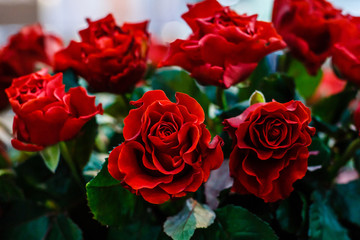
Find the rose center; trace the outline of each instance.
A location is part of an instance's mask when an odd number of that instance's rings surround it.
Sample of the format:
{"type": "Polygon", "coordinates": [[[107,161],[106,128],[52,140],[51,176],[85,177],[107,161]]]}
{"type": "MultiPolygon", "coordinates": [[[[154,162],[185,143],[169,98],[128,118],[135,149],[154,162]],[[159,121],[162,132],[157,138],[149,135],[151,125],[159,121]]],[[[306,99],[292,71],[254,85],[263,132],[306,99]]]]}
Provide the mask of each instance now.
{"type": "Polygon", "coordinates": [[[267,134],[266,134],[269,141],[277,141],[281,136],[284,129],[284,125],[281,121],[277,120],[272,120],[267,123],[267,127],[266,128],[267,134]]]}
{"type": "Polygon", "coordinates": [[[17,98],[17,99],[19,102],[21,104],[25,102],[29,99],[35,97],[41,92],[42,92],[44,80],[40,80],[38,81],[31,81],[26,85],[25,85],[20,88],[19,89],[20,94],[17,98]]]}
{"type": "Polygon", "coordinates": [[[281,131],[278,127],[273,127],[270,132],[270,135],[274,137],[280,136],[278,135],[282,132],[281,131]]]}
{"type": "Polygon", "coordinates": [[[175,132],[176,132],[176,130],[173,124],[163,123],[161,124],[160,124],[157,130],[157,136],[161,138],[161,139],[165,138],[169,136],[175,132]]]}

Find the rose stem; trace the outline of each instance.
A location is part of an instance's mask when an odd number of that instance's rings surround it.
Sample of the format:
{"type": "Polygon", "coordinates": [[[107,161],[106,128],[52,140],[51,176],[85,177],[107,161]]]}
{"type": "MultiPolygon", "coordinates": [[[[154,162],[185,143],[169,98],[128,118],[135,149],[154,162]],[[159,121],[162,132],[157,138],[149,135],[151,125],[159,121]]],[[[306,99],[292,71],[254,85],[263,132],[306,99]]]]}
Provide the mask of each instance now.
{"type": "Polygon", "coordinates": [[[217,103],[219,107],[224,111],[227,106],[226,97],[224,93],[224,89],[220,87],[217,87],[216,91],[217,103]]]}
{"type": "Polygon", "coordinates": [[[85,191],[85,187],[84,189],[85,184],[83,184],[83,183],[78,173],[78,172],[77,168],[72,160],[71,156],[68,150],[68,148],[65,142],[60,142],[59,144],[60,146],[61,154],[63,157],[63,158],[68,165],[75,180],[81,188],[81,189],[85,191]]]}
{"type": "Polygon", "coordinates": [[[356,150],[360,148],[360,138],[358,138],[351,142],[351,143],[347,148],[341,158],[338,159],[338,161],[335,161],[334,164],[329,167],[329,172],[330,176],[332,179],[336,177],[337,174],[341,167],[343,167],[353,156],[356,150]]]}

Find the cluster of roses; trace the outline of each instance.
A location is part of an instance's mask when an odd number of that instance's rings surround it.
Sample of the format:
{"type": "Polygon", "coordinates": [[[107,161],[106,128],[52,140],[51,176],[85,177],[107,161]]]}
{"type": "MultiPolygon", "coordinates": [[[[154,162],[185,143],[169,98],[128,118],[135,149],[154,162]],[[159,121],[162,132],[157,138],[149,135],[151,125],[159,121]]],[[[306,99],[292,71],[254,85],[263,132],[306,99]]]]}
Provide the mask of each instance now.
{"type": "MultiPolygon", "coordinates": [[[[257,66],[259,61],[269,53],[288,47],[293,55],[305,64],[310,74],[315,74],[328,56],[333,55],[333,62],[344,78],[360,83],[360,40],[358,19],[349,15],[345,16],[325,0],[275,0],[273,14],[273,24],[257,20],[257,16],[239,15],[228,7],[223,7],[215,0],[206,0],[189,6],[189,10],[182,17],[194,32],[185,40],[177,40],[170,44],[168,55],[158,66],[176,65],[186,69],[201,85],[213,85],[223,88],[228,88],[247,79],[257,66]]],[[[177,103],[171,102],[161,90],[146,92],[140,100],[130,103],[137,108],[132,109],[124,120],[123,134],[125,141],[110,153],[108,164],[109,173],[121,182],[123,186],[152,203],[162,203],[171,198],[184,196],[187,192],[195,192],[208,178],[211,170],[219,167],[223,163],[222,140],[217,135],[211,142],[211,136],[204,123],[205,117],[203,109],[195,99],[183,93],[176,93],[177,103]]],[[[68,46],[54,54],[54,40],[61,48],[61,41],[56,37],[43,34],[39,26],[25,28],[11,39],[9,46],[1,50],[0,63],[1,87],[7,87],[12,81],[2,76],[18,77],[33,72],[35,62],[42,62],[53,67],[57,73],[70,68],[87,81],[92,92],[130,93],[145,74],[149,44],[149,35],[146,29],[147,22],[118,26],[111,14],[97,21],[88,21],[89,27],[79,32],[81,42],[72,41],[68,46]],[[12,45],[19,45],[17,38],[26,43],[26,49],[18,50],[16,57],[10,56],[14,63],[5,59],[12,45]]],[[[233,148],[230,158],[230,173],[234,180],[233,191],[245,194],[251,193],[269,202],[285,198],[291,193],[293,183],[304,176],[307,170],[308,148],[316,129],[308,126],[311,121],[310,110],[299,101],[280,103],[274,101],[267,103],[257,103],[252,105],[239,116],[224,120],[224,128],[233,139],[233,148]]],[[[94,97],[89,97],[83,87],[72,88],[65,94],[61,72],[52,76],[43,71],[15,79],[6,91],[15,114],[13,147],[21,150],[38,151],[57,142],[73,138],[87,121],[94,116],[102,113],[101,105],[95,106],[94,97]]]]}
{"type": "Polygon", "coordinates": [[[25,27],[10,38],[8,44],[0,49],[0,109],[5,108],[8,104],[8,100],[5,93],[5,89],[11,85],[13,79],[24,75],[31,74],[34,70],[37,63],[40,63],[48,65],[52,65],[53,61],[54,53],[60,50],[63,46],[62,40],[56,36],[44,33],[40,25],[34,25],[25,27]]]}
{"type": "Polygon", "coordinates": [[[304,63],[310,74],[316,74],[319,69],[328,57],[332,56],[332,61],[335,67],[343,78],[351,81],[358,85],[360,84],[360,70],[359,66],[360,48],[360,18],[349,15],[344,15],[341,10],[335,8],[328,2],[324,0],[310,1],[303,1],[275,0],[273,12],[273,23],[278,32],[283,38],[291,52],[294,56],[304,63]]]}

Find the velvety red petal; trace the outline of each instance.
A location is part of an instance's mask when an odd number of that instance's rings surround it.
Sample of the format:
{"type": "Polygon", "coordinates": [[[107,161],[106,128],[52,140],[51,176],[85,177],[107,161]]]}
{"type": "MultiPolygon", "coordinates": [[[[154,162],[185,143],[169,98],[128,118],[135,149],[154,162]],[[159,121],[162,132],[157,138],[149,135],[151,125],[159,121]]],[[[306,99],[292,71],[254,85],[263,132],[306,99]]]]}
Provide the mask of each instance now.
{"type": "Polygon", "coordinates": [[[203,110],[200,104],[193,98],[188,95],[183,93],[177,92],[175,95],[177,102],[178,105],[182,105],[186,107],[190,114],[193,114],[197,116],[198,118],[198,123],[203,123],[205,119],[205,115],[203,110]]]}
{"type": "Polygon", "coordinates": [[[142,120],[141,122],[142,117],[148,106],[152,104],[153,102],[161,100],[169,100],[166,96],[164,92],[161,90],[156,90],[152,91],[149,91],[144,94],[143,97],[136,101],[129,102],[136,107],[138,108],[136,109],[130,110],[129,114],[124,120],[124,125],[123,134],[126,141],[135,137],[139,134],[140,129],[142,125],[142,120]]]}
{"type": "Polygon", "coordinates": [[[44,146],[42,146],[34,144],[26,143],[22,142],[17,139],[12,139],[11,142],[12,146],[16,149],[22,151],[40,151],[44,149],[44,146]]]}
{"type": "Polygon", "coordinates": [[[102,114],[103,112],[102,106],[100,103],[96,108],[95,103],[95,96],[89,96],[87,93],[86,89],[82,87],[77,87],[73,88],[70,88],[67,94],[68,97],[64,99],[67,104],[68,105],[72,115],[77,118],[82,117],[87,117],[91,118],[97,114],[102,114]]]}
{"type": "Polygon", "coordinates": [[[144,188],[139,190],[139,192],[144,199],[149,202],[153,204],[161,204],[169,200],[170,198],[169,194],[168,194],[163,190],[159,187],[157,187],[152,189],[144,188]]]}
{"type": "Polygon", "coordinates": [[[123,143],[123,148],[119,155],[118,163],[120,172],[124,174],[124,182],[136,190],[146,188],[153,188],[162,183],[170,183],[173,179],[173,175],[163,175],[159,173],[161,172],[151,174],[151,170],[148,171],[144,170],[143,166],[140,166],[139,163],[141,163],[143,158],[151,157],[152,156],[147,156],[144,147],[139,143],[135,141],[129,141],[123,143]]]}
{"type": "MultiPolygon", "coordinates": [[[[193,171],[189,171],[188,173],[183,176],[179,178],[174,178],[174,179],[171,183],[167,184],[160,184],[159,187],[169,194],[177,194],[184,191],[190,186],[194,179],[196,173],[193,171]]],[[[195,189],[198,189],[198,185],[197,188],[195,189]]]]}
{"type": "Polygon", "coordinates": [[[123,143],[112,150],[109,155],[108,162],[108,170],[111,176],[116,179],[121,181],[122,179],[123,181],[123,174],[120,172],[118,163],[120,154],[123,148],[123,143]]]}
{"type": "Polygon", "coordinates": [[[197,28],[196,20],[200,18],[206,18],[214,15],[217,11],[220,11],[224,8],[215,0],[206,0],[208,1],[203,1],[193,5],[188,5],[189,11],[183,14],[182,17],[192,29],[194,32],[198,29],[197,28]]]}
{"type": "Polygon", "coordinates": [[[230,64],[226,64],[224,73],[223,78],[225,88],[228,88],[234,85],[247,79],[250,75],[255,69],[257,67],[258,63],[248,62],[250,63],[244,62],[237,62],[239,63],[230,64]]]}

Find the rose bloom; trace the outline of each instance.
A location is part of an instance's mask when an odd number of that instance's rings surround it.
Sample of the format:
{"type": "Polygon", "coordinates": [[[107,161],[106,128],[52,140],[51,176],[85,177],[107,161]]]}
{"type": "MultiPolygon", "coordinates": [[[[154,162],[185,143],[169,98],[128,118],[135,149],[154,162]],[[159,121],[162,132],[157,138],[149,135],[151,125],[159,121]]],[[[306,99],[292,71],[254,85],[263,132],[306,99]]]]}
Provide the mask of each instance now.
{"type": "Polygon", "coordinates": [[[0,109],[8,105],[8,101],[4,90],[9,87],[13,79],[25,75],[29,74],[35,71],[36,65],[38,62],[52,67],[54,53],[62,48],[63,44],[61,39],[54,35],[44,33],[44,32],[40,24],[35,24],[33,25],[25,26],[17,33],[11,36],[7,44],[0,49],[0,97],[1,101],[0,105],[0,109]]]}
{"type": "Polygon", "coordinates": [[[310,74],[315,75],[323,63],[330,55],[332,46],[341,39],[343,33],[344,25],[347,21],[345,17],[341,14],[341,10],[336,9],[328,2],[324,0],[275,0],[273,9],[272,20],[276,29],[287,44],[294,57],[303,62],[310,74]]]}
{"type": "Polygon", "coordinates": [[[125,142],[114,149],[109,155],[108,166],[109,173],[116,179],[120,180],[123,186],[133,192],[142,196],[146,201],[156,204],[160,204],[172,198],[185,196],[189,192],[194,192],[209,178],[210,170],[219,168],[223,161],[222,142],[221,138],[217,136],[211,141],[211,135],[203,123],[205,116],[202,108],[196,100],[183,93],[176,93],[177,103],[170,102],[162,90],[147,91],[140,100],[131,103],[135,107],[124,120],[125,125],[123,131],[125,142]]]}
{"type": "Polygon", "coordinates": [[[46,69],[42,71],[14,79],[12,85],[6,90],[10,103],[15,114],[13,125],[13,131],[14,137],[11,142],[14,148],[25,151],[39,151],[50,145],[55,144],[60,141],[70,140],[75,137],[85,123],[97,114],[102,114],[103,111],[101,105],[95,106],[95,97],[88,96],[86,90],[81,87],[72,88],[65,94],[65,86],[62,82],[62,72],[53,76],[47,74],[46,69]]]}
{"type": "Polygon", "coordinates": [[[131,92],[134,87],[142,78],[145,73],[148,47],[149,35],[147,31],[147,21],[133,24],[126,23],[121,27],[117,25],[112,15],[110,14],[104,18],[97,21],[87,20],[89,27],[79,32],[81,38],[81,42],[71,41],[69,46],[55,55],[55,71],[62,71],[71,68],[88,82],[93,91],[98,92],[108,92],[120,94],[131,92]]]}
{"type": "Polygon", "coordinates": [[[342,34],[342,40],[335,44],[332,50],[332,62],[334,67],[341,77],[343,79],[348,80],[360,86],[360,23],[360,17],[355,17],[347,14],[346,19],[346,26],[344,23],[344,28],[342,34]]]}
{"type": "MultiPolygon", "coordinates": [[[[360,87],[360,39],[353,39],[353,40],[336,44],[335,45],[332,54],[333,54],[332,58],[332,62],[341,75],[341,77],[354,83],[360,87]]],[[[360,38],[360,33],[359,36],[360,38]]]]}
{"type": "Polygon", "coordinates": [[[281,36],[277,34],[271,23],[256,21],[257,15],[247,16],[246,14],[239,15],[228,7],[223,7],[215,0],[206,0],[194,5],[189,5],[189,11],[181,16],[192,29],[193,33],[187,40],[177,40],[170,44],[170,48],[168,58],[161,64],[166,66],[173,65],[179,66],[190,72],[192,76],[201,84],[219,86],[223,88],[227,88],[240,82],[246,80],[256,67],[259,61],[268,54],[277,50],[284,48],[285,44],[282,40],[281,36]]]}
{"type": "Polygon", "coordinates": [[[288,197],[293,189],[292,185],[295,181],[304,177],[307,170],[307,161],[309,154],[308,147],[311,143],[311,138],[315,133],[315,129],[308,126],[311,120],[310,110],[299,101],[292,101],[283,104],[274,101],[267,103],[259,103],[252,105],[240,115],[236,117],[224,120],[225,129],[233,139],[234,147],[230,157],[230,174],[234,179],[232,191],[242,194],[253,194],[267,202],[273,202],[288,197]]]}

